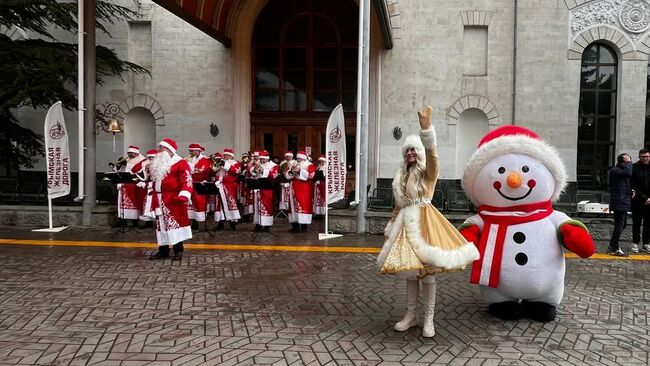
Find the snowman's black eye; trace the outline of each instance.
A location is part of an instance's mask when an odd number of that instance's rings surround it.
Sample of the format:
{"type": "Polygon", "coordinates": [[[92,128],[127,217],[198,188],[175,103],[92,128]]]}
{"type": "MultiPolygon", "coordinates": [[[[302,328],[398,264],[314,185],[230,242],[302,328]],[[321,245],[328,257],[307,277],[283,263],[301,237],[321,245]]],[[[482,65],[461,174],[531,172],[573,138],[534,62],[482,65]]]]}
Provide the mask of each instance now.
{"type": "Polygon", "coordinates": [[[498,173],[501,174],[505,173],[506,169],[504,167],[500,167],[498,170],[498,173]]]}
{"type": "Polygon", "coordinates": [[[529,171],[529,167],[527,166],[523,166],[522,169],[523,172],[526,173],[529,171]]]}

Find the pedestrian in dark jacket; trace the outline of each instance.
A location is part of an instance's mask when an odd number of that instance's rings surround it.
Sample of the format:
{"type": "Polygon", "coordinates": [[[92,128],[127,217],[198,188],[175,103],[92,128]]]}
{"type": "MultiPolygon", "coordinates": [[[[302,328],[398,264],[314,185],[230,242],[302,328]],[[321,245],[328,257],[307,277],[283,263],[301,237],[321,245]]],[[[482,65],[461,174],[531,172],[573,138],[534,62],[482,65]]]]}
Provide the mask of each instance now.
{"type": "Polygon", "coordinates": [[[632,203],[633,229],[633,242],[630,253],[639,253],[639,245],[642,239],[643,245],[641,250],[650,253],[650,160],[650,150],[644,148],[639,151],[639,161],[633,164],[632,183],[633,194],[632,203]],[[643,226],[643,232],[641,237],[641,226],[643,226]]]}
{"type": "Polygon", "coordinates": [[[631,161],[631,156],[627,154],[620,154],[617,158],[617,164],[609,171],[610,199],[610,203],[609,207],[610,211],[614,213],[614,228],[609,246],[609,254],[617,256],[624,256],[625,254],[619,246],[620,237],[626,225],[627,213],[631,208],[631,200],[632,196],[631,179],[633,171],[633,165],[631,161]]]}

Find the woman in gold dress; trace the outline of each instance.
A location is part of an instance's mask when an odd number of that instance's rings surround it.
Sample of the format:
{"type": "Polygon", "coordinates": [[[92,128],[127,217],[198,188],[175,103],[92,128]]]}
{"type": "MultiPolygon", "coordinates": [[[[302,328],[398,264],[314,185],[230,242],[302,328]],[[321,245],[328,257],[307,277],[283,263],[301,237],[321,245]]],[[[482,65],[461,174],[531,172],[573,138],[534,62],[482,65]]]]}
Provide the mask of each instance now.
{"type": "Polygon", "coordinates": [[[424,111],[418,113],[421,129],[420,136],[412,135],[407,137],[402,147],[403,160],[393,182],[393,191],[395,206],[392,218],[384,232],[386,238],[381,252],[378,257],[378,264],[382,273],[394,274],[407,280],[407,311],[402,320],[395,324],[394,329],[398,331],[405,331],[418,324],[416,309],[419,296],[419,282],[422,280],[426,304],[422,337],[433,337],[435,333],[433,321],[436,292],[435,274],[463,269],[468,264],[479,258],[478,251],[473,243],[468,243],[453,226],[431,203],[439,171],[439,162],[436,146],[436,134],[431,122],[432,107],[428,106],[424,111]]]}

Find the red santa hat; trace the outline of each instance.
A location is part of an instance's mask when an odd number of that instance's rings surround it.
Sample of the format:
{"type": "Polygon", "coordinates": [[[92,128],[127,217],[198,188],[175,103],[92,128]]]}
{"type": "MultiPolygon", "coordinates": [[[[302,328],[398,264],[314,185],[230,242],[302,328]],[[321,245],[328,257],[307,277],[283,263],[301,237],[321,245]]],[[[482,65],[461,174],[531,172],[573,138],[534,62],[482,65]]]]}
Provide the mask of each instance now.
{"type": "Polygon", "coordinates": [[[257,150],[252,153],[253,157],[259,157],[260,153],[260,152],[261,151],[257,150]]]}
{"type": "Polygon", "coordinates": [[[235,154],[234,155],[234,150],[230,148],[226,148],[226,150],[225,148],[223,153],[224,157],[226,155],[230,156],[234,158],[235,154]]]}
{"type": "Polygon", "coordinates": [[[159,152],[155,149],[151,149],[149,150],[148,150],[146,154],[147,154],[147,157],[155,157],[158,153],[159,152]]]}
{"type": "Polygon", "coordinates": [[[260,150],[262,151],[259,151],[259,158],[262,159],[269,159],[269,155],[268,151],[264,150],[260,150]]]}
{"type": "Polygon", "coordinates": [[[542,163],[551,173],[555,182],[555,187],[551,201],[556,201],[565,187],[567,178],[566,168],[556,149],[544,141],[534,132],[521,126],[507,125],[498,128],[486,134],[480,141],[477,149],[466,164],[462,181],[463,188],[469,198],[477,205],[482,204],[472,194],[477,175],[486,164],[497,157],[509,154],[515,154],[526,155],[542,163]]]}
{"type": "Polygon", "coordinates": [[[219,152],[217,152],[212,155],[216,158],[223,158],[223,155],[219,152]]]}
{"type": "Polygon", "coordinates": [[[193,143],[189,145],[188,150],[192,151],[193,150],[205,151],[204,150],[204,149],[201,145],[196,143],[193,143]]]}
{"type": "Polygon", "coordinates": [[[292,151],[287,151],[284,155],[285,157],[289,156],[293,157],[294,155],[292,151]]]}
{"type": "Polygon", "coordinates": [[[297,155],[296,156],[297,159],[302,159],[307,160],[307,155],[305,151],[298,151],[297,155]]]}
{"type": "Polygon", "coordinates": [[[177,149],[177,143],[173,140],[168,138],[164,138],[159,144],[159,145],[168,149],[174,154],[176,153],[177,149]]]}
{"type": "Polygon", "coordinates": [[[319,161],[326,162],[327,160],[325,156],[326,155],[321,154],[318,160],[319,161]]]}
{"type": "Polygon", "coordinates": [[[127,153],[135,153],[139,154],[140,152],[139,147],[132,145],[130,145],[127,150],[127,153]]]}

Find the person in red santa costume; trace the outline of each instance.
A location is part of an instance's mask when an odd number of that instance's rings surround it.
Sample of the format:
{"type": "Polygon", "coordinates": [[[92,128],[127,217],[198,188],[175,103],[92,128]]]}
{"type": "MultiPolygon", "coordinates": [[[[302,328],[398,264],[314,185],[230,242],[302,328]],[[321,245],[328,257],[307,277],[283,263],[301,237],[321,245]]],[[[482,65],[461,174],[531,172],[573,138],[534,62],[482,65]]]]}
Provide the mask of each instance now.
{"type": "MultiPolygon", "coordinates": [[[[126,225],[125,220],[132,220],[133,226],[137,228],[142,207],[146,192],[145,190],[137,186],[136,182],[132,183],[118,184],[118,225],[126,225]]],[[[123,171],[142,176],[143,166],[143,162],[147,159],[141,155],[138,146],[130,145],[127,150],[128,160],[123,171]]]]}
{"type": "Polygon", "coordinates": [[[155,219],[155,215],[151,208],[152,198],[151,193],[153,189],[152,183],[151,181],[150,164],[158,153],[157,149],[151,149],[147,151],[146,159],[143,163],[144,181],[138,182],[138,187],[144,189],[146,193],[145,198],[143,204],[142,212],[140,216],[140,220],[145,222],[145,225],[142,227],[149,228],[153,227],[153,222],[155,219]]]}
{"type": "Polygon", "coordinates": [[[325,175],[327,174],[326,165],[326,159],[325,155],[320,155],[318,162],[318,166],[315,173],[314,178],[314,200],[313,198],[314,206],[313,211],[315,215],[325,215],[326,209],[325,194],[326,196],[325,175]]]}
{"type": "Polygon", "coordinates": [[[259,151],[254,151],[252,154],[252,158],[249,162],[248,167],[245,171],[245,185],[244,194],[245,194],[243,211],[245,216],[245,221],[248,221],[248,216],[252,216],[254,213],[254,197],[253,190],[251,186],[255,184],[255,178],[251,176],[251,168],[254,166],[259,164],[259,151]]]}
{"type": "Polygon", "coordinates": [[[281,180],[280,187],[280,193],[279,210],[284,211],[289,211],[290,207],[290,188],[291,184],[285,175],[293,166],[297,162],[293,159],[294,155],[292,151],[287,151],[284,156],[284,160],[279,164],[279,169],[280,175],[277,179],[281,180]]]}
{"type": "MultiPolygon", "coordinates": [[[[221,207],[221,219],[218,223],[217,230],[223,229],[225,220],[229,222],[229,226],[232,231],[236,230],[236,226],[240,217],[237,201],[239,186],[239,176],[241,173],[241,164],[234,160],[234,149],[226,148],[223,154],[223,165],[217,168],[216,174],[219,178],[217,181],[217,187],[219,191],[218,199],[221,207]]],[[[215,212],[215,222],[217,217],[215,212]]]]}
{"type": "Polygon", "coordinates": [[[314,165],[307,160],[307,154],[303,151],[299,151],[296,156],[297,164],[291,171],[287,172],[287,178],[291,180],[291,194],[289,220],[292,226],[291,232],[305,232],[308,225],[312,223],[313,203],[313,187],[312,182],[316,169],[314,165]]]}
{"type": "MultiPolygon", "coordinates": [[[[214,195],[210,195],[211,205],[211,209],[214,213],[214,220],[217,224],[217,226],[211,230],[223,230],[223,222],[225,219],[225,215],[220,195],[216,194],[214,195]]],[[[213,181],[217,187],[222,183],[223,178],[223,174],[221,174],[221,168],[216,168],[213,163],[212,168],[212,177],[213,181]]],[[[223,160],[223,155],[219,152],[217,152],[212,155],[212,159],[223,160]]]]}
{"type": "MultiPolygon", "coordinates": [[[[190,155],[187,160],[192,170],[192,181],[198,183],[208,181],[211,179],[212,169],[211,171],[212,161],[203,154],[204,148],[199,144],[193,143],[188,146],[190,155]]],[[[199,194],[193,191],[190,203],[188,205],[188,216],[190,220],[194,220],[191,225],[192,229],[198,229],[198,222],[205,222],[208,209],[208,196],[199,194]]]]}
{"type": "Polygon", "coordinates": [[[266,150],[259,151],[259,159],[257,164],[254,164],[250,171],[251,177],[257,181],[256,189],[254,189],[254,208],[253,223],[256,224],[254,231],[269,231],[273,223],[273,204],[274,182],[278,174],[279,169],[278,165],[271,161],[269,154],[266,150]]]}
{"type": "Polygon", "coordinates": [[[167,258],[169,254],[169,246],[173,246],[174,260],[181,260],[184,252],[183,241],[192,238],[192,233],[187,213],[187,204],[192,195],[193,188],[191,167],[188,162],[176,154],[177,144],[173,139],[165,138],[159,144],[159,153],[150,164],[151,177],[153,182],[152,201],[152,208],[157,216],[156,227],[156,236],[159,250],[149,258],[153,260],[167,258]]]}
{"type": "Polygon", "coordinates": [[[552,321],[556,316],[556,308],[563,298],[565,270],[564,248],[583,258],[590,257],[595,251],[594,242],[583,224],[568,217],[565,213],[554,210],[552,205],[559,197],[566,184],[566,169],[557,151],[534,132],[521,126],[503,126],[486,134],[479,143],[477,151],[472,155],[465,168],[462,184],[467,195],[478,209],[478,214],[468,218],[459,230],[467,240],[477,244],[481,259],[474,262],[471,273],[470,282],[479,285],[484,300],[488,305],[489,313],[501,319],[510,320],[524,317],[543,322],[552,321]]]}

